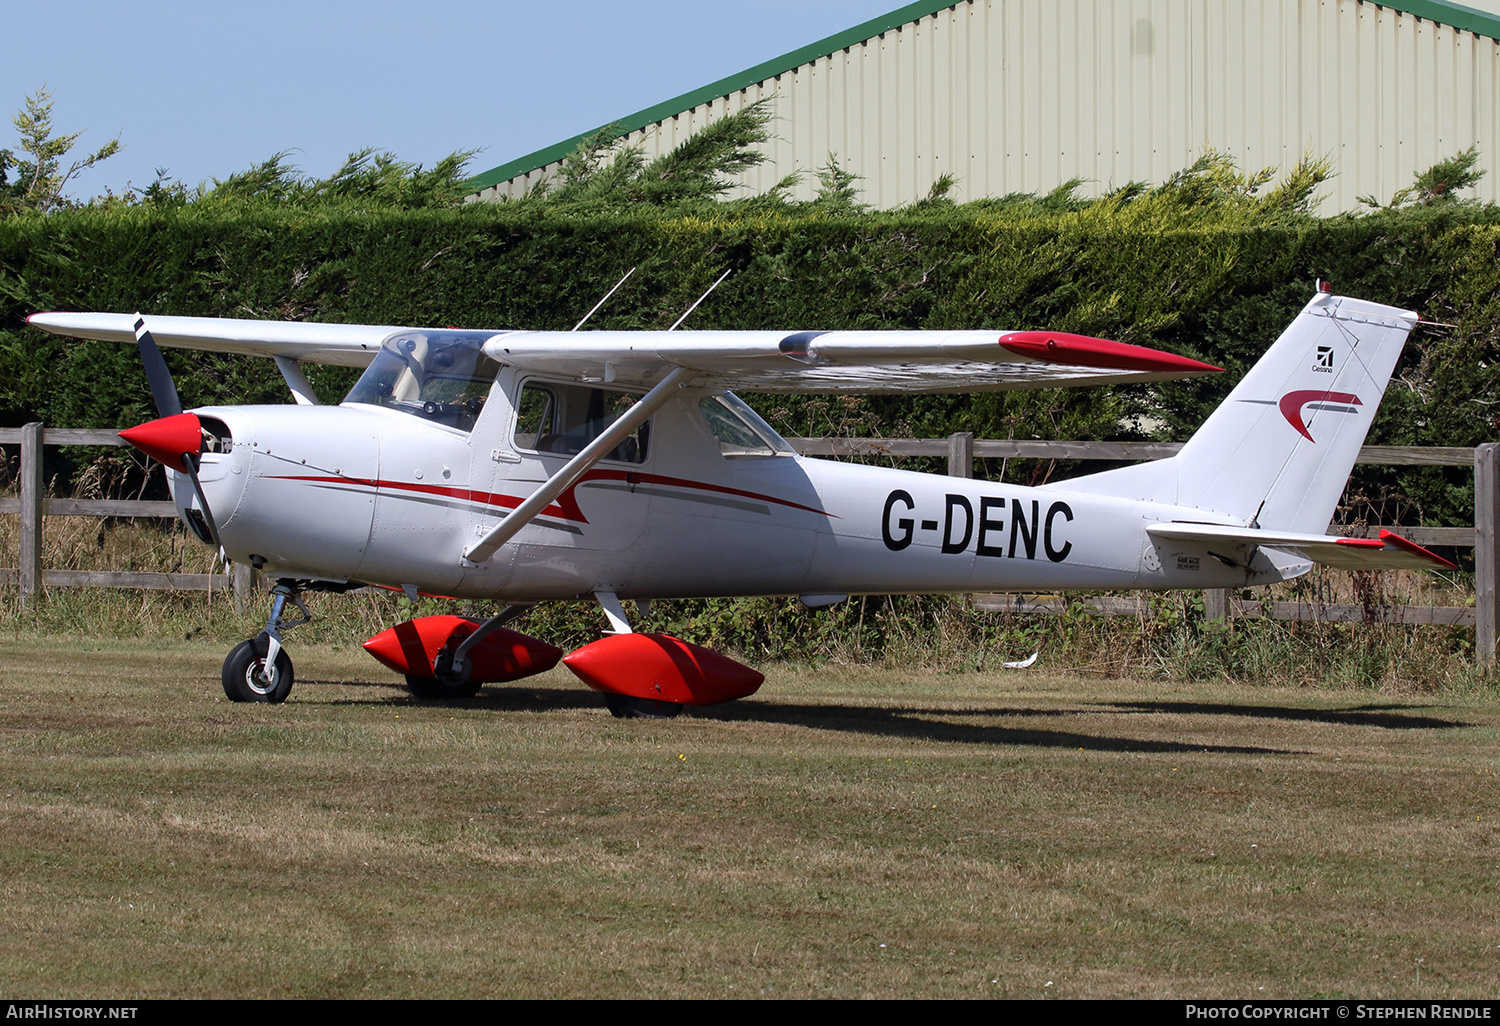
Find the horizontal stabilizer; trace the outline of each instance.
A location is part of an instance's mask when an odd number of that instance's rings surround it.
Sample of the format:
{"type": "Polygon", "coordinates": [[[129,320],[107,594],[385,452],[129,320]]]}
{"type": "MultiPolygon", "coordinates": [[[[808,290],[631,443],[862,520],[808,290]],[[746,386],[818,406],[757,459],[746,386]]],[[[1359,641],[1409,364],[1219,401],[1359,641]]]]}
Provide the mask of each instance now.
{"type": "Polygon", "coordinates": [[[1377,539],[1330,536],[1207,524],[1168,523],[1149,526],[1146,531],[1155,539],[1216,544],[1229,548],[1260,547],[1286,551],[1325,566],[1355,570],[1394,569],[1457,569],[1455,564],[1393,532],[1382,529],[1377,539]]]}

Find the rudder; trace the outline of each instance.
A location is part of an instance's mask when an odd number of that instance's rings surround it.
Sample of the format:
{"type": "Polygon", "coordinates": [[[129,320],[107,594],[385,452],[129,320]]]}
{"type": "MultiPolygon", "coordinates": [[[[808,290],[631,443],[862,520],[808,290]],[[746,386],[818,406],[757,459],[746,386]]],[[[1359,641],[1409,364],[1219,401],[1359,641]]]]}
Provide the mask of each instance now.
{"type": "Polygon", "coordinates": [[[1326,530],[1417,314],[1392,307],[1319,292],[1174,458],[1059,483],[1059,488],[1189,506],[1230,516],[1245,524],[1288,531],[1318,533],[1326,530]]]}

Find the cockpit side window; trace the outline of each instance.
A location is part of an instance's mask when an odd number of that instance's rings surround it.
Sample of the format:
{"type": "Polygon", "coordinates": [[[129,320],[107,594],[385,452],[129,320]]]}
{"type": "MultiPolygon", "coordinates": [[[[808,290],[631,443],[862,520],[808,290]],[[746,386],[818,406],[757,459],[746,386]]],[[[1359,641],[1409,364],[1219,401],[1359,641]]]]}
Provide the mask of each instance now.
{"type": "MultiPolygon", "coordinates": [[[[514,443],[518,449],[569,456],[576,455],[637,401],[636,395],[582,385],[527,381],[522,390],[518,404],[514,443]]],[[[648,454],[650,424],[648,420],[623,440],[604,459],[632,463],[644,463],[648,454]]]]}
{"type": "Polygon", "coordinates": [[[345,403],[362,403],[393,409],[467,432],[472,430],[501,366],[483,354],[482,344],[494,333],[446,330],[400,332],[387,338],[365,372],[345,399],[345,403]]]}

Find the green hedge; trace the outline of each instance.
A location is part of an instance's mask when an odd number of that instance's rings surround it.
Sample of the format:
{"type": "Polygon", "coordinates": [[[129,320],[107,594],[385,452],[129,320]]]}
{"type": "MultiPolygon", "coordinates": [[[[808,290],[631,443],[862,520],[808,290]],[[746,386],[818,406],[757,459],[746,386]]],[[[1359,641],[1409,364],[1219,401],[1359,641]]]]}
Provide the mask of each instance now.
{"type": "MultiPolygon", "coordinates": [[[[789,435],[843,430],[933,436],[969,429],[982,437],[1122,437],[1121,418],[1144,411],[1161,420],[1160,436],[1185,437],[1310,297],[1315,278],[1330,278],[1339,292],[1415,309],[1450,326],[1414,334],[1370,441],[1393,444],[1470,446],[1496,438],[1500,406],[1495,343],[1500,325],[1500,224],[1493,208],[1470,206],[1379,212],[1366,217],[1260,223],[1233,210],[1171,211],[1122,202],[1051,212],[983,204],[833,216],[803,209],[707,208],[693,215],[654,209],[581,215],[523,203],[409,211],[196,205],[72,210],[0,221],[0,421],[9,426],[35,419],[72,427],[116,426],[149,416],[149,396],[132,347],[69,342],[24,327],[25,315],[39,310],[91,310],[332,321],[553,329],[570,327],[627,269],[639,267],[629,284],[591,322],[592,328],[666,328],[727,267],[736,271],[686,325],[698,328],[1053,328],[1168,349],[1223,365],[1222,377],[1159,387],[838,401],[768,397],[758,403],[789,435]]],[[[1360,484],[1388,516],[1461,524],[1471,513],[1471,476],[1460,470],[1376,471],[1361,474],[1360,484]]],[[[286,391],[270,362],[178,351],[167,354],[186,404],[286,401],[286,391]]],[[[352,379],[348,371],[324,367],[309,374],[324,399],[337,399],[352,379]]],[[[1011,466],[1008,475],[1040,476],[1040,469],[1011,466]]]]}

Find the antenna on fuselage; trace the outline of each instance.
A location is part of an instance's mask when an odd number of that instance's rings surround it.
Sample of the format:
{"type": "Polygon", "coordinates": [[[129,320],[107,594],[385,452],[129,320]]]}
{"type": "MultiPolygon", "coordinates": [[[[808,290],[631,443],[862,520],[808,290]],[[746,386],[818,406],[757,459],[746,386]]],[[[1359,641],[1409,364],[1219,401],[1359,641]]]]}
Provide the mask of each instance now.
{"type": "Polygon", "coordinates": [[[586,315],[570,330],[575,332],[579,330],[588,319],[592,317],[624,283],[634,272],[638,268],[632,267],[586,315]]]}
{"type": "Polygon", "coordinates": [[[727,269],[688,309],[667,331],[676,330],[687,318],[732,272],[732,268],[727,269]]]}

